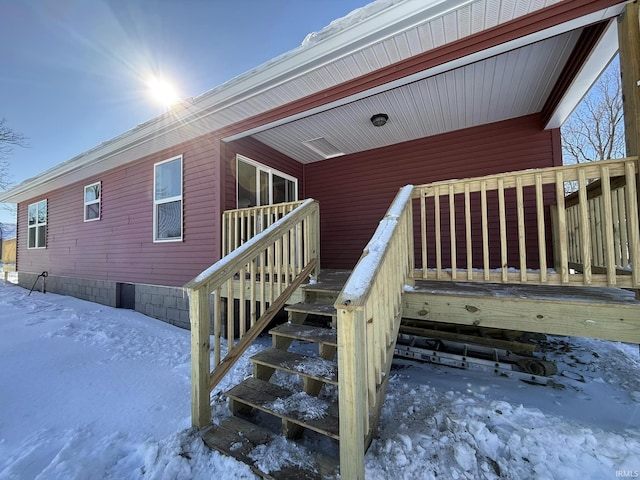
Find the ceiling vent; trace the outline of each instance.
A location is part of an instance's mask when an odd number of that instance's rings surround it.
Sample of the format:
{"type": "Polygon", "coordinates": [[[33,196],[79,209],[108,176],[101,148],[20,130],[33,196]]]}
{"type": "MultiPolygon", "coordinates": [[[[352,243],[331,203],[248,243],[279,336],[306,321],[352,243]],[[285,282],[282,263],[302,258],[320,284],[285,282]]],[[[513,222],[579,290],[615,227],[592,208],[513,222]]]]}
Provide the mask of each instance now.
{"type": "Polygon", "coordinates": [[[318,137],[320,138],[313,139],[303,142],[303,144],[312,150],[320,155],[325,159],[327,159],[344,155],[344,152],[342,152],[336,147],[323,137],[318,137]]]}

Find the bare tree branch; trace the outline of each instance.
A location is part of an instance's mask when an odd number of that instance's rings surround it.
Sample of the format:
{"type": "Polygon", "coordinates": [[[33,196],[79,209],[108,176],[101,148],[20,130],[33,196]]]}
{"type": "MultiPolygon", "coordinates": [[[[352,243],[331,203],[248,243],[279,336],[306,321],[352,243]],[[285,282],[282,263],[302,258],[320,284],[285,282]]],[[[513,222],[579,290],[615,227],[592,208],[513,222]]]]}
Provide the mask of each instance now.
{"type": "Polygon", "coordinates": [[[6,124],[6,121],[3,117],[0,121],[0,190],[5,190],[12,184],[10,175],[9,174],[9,162],[8,160],[15,147],[27,147],[27,140],[25,136],[20,133],[16,132],[6,124]]]}
{"type": "Polygon", "coordinates": [[[562,128],[562,135],[564,163],[581,163],[616,158],[621,158],[625,156],[623,111],[619,63],[617,56],[611,64],[598,80],[562,128]]]}

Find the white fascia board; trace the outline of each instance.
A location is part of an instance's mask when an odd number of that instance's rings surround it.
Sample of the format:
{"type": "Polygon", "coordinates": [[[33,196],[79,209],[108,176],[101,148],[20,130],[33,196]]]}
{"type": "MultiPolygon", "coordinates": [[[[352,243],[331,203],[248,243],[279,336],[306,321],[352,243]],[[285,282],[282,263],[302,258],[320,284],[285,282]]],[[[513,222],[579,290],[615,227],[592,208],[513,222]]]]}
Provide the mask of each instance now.
{"type": "MultiPolygon", "coordinates": [[[[223,141],[232,141],[248,136],[306,117],[365,98],[433,76],[468,65],[559,35],[618,15],[625,6],[622,5],[605,9],[544,30],[539,31],[464,57],[453,60],[434,67],[373,88],[297,114],[224,138],[223,141]]],[[[577,99],[573,98],[573,111],[583,96],[577,99]]],[[[612,20],[609,28],[617,23],[612,20]]],[[[617,36],[614,44],[617,51],[617,36]]],[[[606,65],[611,60],[612,56],[609,56],[606,65]]],[[[597,71],[596,78],[602,70],[597,71]]],[[[567,105],[571,104],[568,98],[567,105]]]]}
{"type": "Polygon", "coordinates": [[[549,129],[558,128],[562,126],[578,105],[612,60],[618,50],[618,43],[617,22],[614,18],[610,22],[601,40],[591,53],[573,80],[571,84],[558,104],[544,128],[549,129]]]}

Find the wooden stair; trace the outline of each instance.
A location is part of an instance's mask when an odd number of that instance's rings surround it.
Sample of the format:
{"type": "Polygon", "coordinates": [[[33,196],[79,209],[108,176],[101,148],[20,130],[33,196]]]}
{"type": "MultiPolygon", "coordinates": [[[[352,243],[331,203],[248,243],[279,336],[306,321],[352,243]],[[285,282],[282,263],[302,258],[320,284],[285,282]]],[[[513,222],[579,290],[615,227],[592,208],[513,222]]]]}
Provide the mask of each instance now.
{"type": "MultiPolygon", "coordinates": [[[[337,458],[309,450],[308,463],[302,466],[288,465],[275,472],[264,472],[250,456],[250,452],[258,446],[270,443],[280,434],[291,440],[304,438],[308,434],[319,434],[339,442],[339,429],[338,404],[333,395],[323,394],[330,385],[332,394],[338,382],[337,353],[337,336],[335,328],[336,311],[333,305],[349,272],[331,272],[322,281],[304,286],[304,302],[285,307],[289,321],[270,330],[273,346],[250,357],[254,369],[253,376],[236,385],[226,393],[233,416],[210,428],[202,435],[207,446],[248,464],[254,472],[267,479],[316,479],[339,478],[339,467],[337,458]],[[274,383],[274,374],[278,370],[279,376],[296,375],[302,379],[301,388],[294,389],[295,382],[286,382],[287,387],[274,383]],[[273,430],[273,418],[281,420],[282,431],[277,433],[273,430]],[[317,345],[317,354],[309,353],[311,345],[317,345]],[[301,345],[305,346],[304,353],[293,351],[301,345]]],[[[337,442],[334,446],[337,453],[337,442]]]]}

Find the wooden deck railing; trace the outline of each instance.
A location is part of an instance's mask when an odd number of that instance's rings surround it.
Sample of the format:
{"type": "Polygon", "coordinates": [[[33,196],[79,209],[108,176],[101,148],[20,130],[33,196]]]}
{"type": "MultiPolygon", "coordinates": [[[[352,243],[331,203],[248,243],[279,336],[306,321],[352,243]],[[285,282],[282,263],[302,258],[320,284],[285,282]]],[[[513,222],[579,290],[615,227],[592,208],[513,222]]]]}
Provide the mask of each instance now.
{"type": "Polygon", "coordinates": [[[415,271],[414,278],[454,281],[601,286],[640,288],[640,248],[639,243],[637,177],[639,170],[637,157],[592,163],[521,171],[468,179],[444,181],[415,187],[413,195],[420,207],[420,268],[415,271]],[[601,194],[597,206],[589,204],[588,184],[596,180],[601,180],[601,194]],[[565,185],[578,184],[577,200],[565,206],[565,185]],[[572,271],[578,262],[582,268],[580,272],[572,271]],[[549,265],[552,251],[555,259],[555,264],[549,265]],[[620,272],[620,267],[624,267],[631,272],[620,272]]]}
{"type": "Polygon", "coordinates": [[[369,243],[335,303],[337,314],[340,431],[340,472],[342,478],[364,479],[364,453],[375,427],[369,420],[377,422],[383,401],[402,311],[402,294],[407,283],[412,284],[413,260],[413,224],[411,194],[413,187],[407,186],[400,190],[369,243]]]}
{"type": "Polygon", "coordinates": [[[223,213],[222,222],[222,256],[224,257],[253,237],[263,231],[275,222],[290,212],[303,203],[303,201],[292,202],[240,209],[228,210],[223,213]]]}
{"type": "MultiPolygon", "coordinates": [[[[603,178],[606,173],[600,178],[586,186],[586,201],[587,209],[591,267],[594,272],[607,273],[609,265],[615,267],[618,274],[631,274],[631,254],[629,234],[629,227],[633,228],[632,216],[629,212],[628,190],[626,186],[626,176],[613,177],[603,186],[603,178]]],[[[584,234],[581,221],[583,215],[580,191],[576,191],[565,198],[565,205],[568,240],[568,260],[570,268],[580,271],[584,271],[584,234]]]]}
{"type": "Polygon", "coordinates": [[[312,274],[317,275],[319,271],[319,208],[317,202],[311,199],[303,202],[241,245],[184,286],[189,295],[191,328],[191,345],[192,425],[200,429],[211,423],[210,393],[251,343],[261,332],[299,286],[312,274]],[[221,360],[222,316],[226,316],[227,354],[221,360]],[[210,322],[211,304],[213,304],[213,334],[214,340],[213,357],[214,371],[210,366],[210,322]],[[225,307],[222,297],[223,287],[228,291],[225,307]],[[234,300],[235,295],[229,292],[237,292],[238,302],[234,300]]]}

